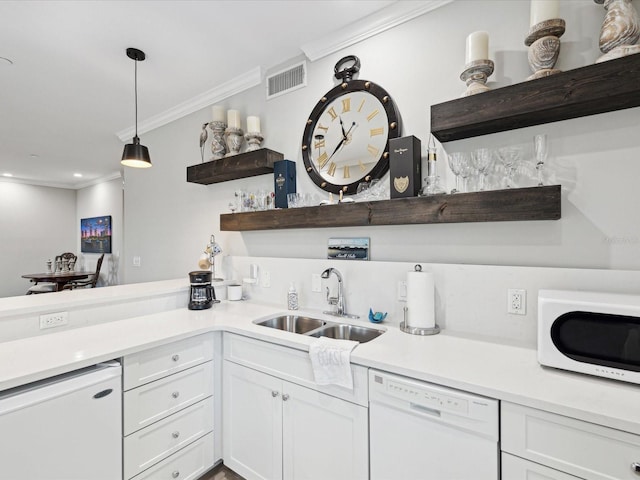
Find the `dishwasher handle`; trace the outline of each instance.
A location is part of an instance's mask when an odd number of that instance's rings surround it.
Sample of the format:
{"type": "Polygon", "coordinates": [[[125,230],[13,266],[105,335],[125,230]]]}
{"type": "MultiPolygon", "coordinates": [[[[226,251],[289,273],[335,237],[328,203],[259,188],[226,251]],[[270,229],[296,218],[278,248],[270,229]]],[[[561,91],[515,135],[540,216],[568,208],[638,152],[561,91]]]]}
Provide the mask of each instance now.
{"type": "Polygon", "coordinates": [[[429,408],[422,405],[411,402],[410,404],[409,402],[409,408],[420,413],[439,418],[441,417],[441,411],[436,409],[429,408]]]}

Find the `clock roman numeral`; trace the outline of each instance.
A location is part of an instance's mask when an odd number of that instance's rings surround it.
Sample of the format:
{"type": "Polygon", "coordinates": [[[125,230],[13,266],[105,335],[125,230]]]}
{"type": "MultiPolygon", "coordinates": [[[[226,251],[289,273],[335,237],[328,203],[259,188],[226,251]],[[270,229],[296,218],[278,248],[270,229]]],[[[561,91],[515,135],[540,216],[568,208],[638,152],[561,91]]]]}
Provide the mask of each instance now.
{"type": "Polygon", "coordinates": [[[348,164],[343,167],[343,178],[350,178],[350,173],[348,164]]]}
{"type": "Polygon", "coordinates": [[[325,152],[317,159],[320,169],[324,168],[324,167],[329,159],[328,154],[325,152]]]}
{"type": "Polygon", "coordinates": [[[314,142],[314,148],[317,149],[325,148],[325,139],[320,139],[314,142]]]}
{"type": "Polygon", "coordinates": [[[350,110],[350,97],[349,97],[342,99],[342,113],[349,112],[350,110]]]}
{"type": "Polygon", "coordinates": [[[366,117],[367,119],[367,121],[371,121],[374,117],[378,115],[379,111],[378,109],[377,109],[373,111],[366,117]]]}
{"type": "Polygon", "coordinates": [[[375,128],[370,130],[370,137],[372,137],[378,135],[382,135],[384,132],[384,128],[382,127],[378,128],[375,128]]]}
{"type": "Polygon", "coordinates": [[[367,168],[361,160],[358,160],[358,164],[361,171],[364,172],[368,169],[367,168]]]}
{"type": "Polygon", "coordinates": [[[367,148],[368,152],[374,157],[378,157],[380,149],[376,147],[371,145],[368,145],[367,148]]]}
{"type": "Polygon", "coordinates": [[[327,110],[327,112],[331,117],[331,121],[335,120],[338,116],[338,115],[335,110],[334,107],[331,107],[331,108],[327,110]]]}
{"type": "Polygon", "coordinates": [[[358,112],[362,112],[361,111],[365,103],[365,100],[367,99],[362,99],[362,100],[357,110],[358,112]]]}
{"type": "Polygon", "coordinates": [[[326,134],[329,128],[327,127],[321,126],[323,125],[319,123],[317,127],[316,128],[320,130],[323,130],[325,134],[326,134]]]}
{"type": "Polygon", "coordinates": [[[335,174],[337,166],[334,162],[331,162],[329,165],[327,173],[328,175],[333,177],[335,174]]]}

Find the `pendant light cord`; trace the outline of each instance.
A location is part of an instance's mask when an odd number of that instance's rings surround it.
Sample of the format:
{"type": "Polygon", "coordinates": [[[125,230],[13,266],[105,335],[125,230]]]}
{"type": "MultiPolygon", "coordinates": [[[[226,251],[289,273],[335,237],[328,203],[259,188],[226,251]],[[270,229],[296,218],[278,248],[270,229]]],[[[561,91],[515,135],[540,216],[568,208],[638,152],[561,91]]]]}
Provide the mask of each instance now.
{"type": "Polygon", "coordinates": [[[137,88],[137,65],[138,61],[136,58],[134,61],[134,87],[135,109],[135,135],[136,139],[138,137],[137,133],[138,113],[138,109],[137,88]]]}

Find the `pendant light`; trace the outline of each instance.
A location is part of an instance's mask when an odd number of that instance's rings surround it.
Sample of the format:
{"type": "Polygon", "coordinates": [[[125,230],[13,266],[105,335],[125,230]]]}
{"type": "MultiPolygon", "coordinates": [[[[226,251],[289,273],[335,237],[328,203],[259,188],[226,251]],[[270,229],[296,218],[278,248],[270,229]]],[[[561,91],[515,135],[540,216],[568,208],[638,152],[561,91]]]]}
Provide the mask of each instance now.
{"type": "Polygon", "coordinates": [[[131,144],[125,145],[122,157],[121,164],[125,166],[137,168],[148,168],[152,166],[148,150],[146,146],[140,144],[140,140],[138,136],[137,129],[138,110],[137,107],[137,62],[145,60],[145,55],[143,51],[135,48],[127,48],[126,53],[128,57],[135,61],[135,78],[134,82],[135,88],[135,135],[131,144]]]}

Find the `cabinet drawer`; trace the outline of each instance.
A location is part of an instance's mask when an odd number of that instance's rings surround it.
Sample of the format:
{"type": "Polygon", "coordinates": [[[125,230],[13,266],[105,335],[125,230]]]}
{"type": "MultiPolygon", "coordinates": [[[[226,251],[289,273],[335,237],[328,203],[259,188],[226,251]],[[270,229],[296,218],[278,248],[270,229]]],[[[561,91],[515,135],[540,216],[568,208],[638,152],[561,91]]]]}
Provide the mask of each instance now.
{"type": "Polygon", "coordinates": [[[503,402],[501,412],[502,450],[515,455],[588,480],[638,480],[639,476],[632,471],[631,465],[635,462],[640,462],[640,436],[567,417],[509,403],[503,402]]]}
{"type": "Polygon", "coordinates": [[[176,413],[124,438],[124,475],[127,479],[136,475],[213,430],[213,396],[176,413]]]}
{"type": "Polygon", "coordinates": [[[130,389],[202,363],[213,359],[213,339],[212,335],[207,334],[190,338],[123,357],[123,380],[124,390],[130,389]]]}
{"type": "Polygon", "coordinates": [[[128,435],[159,420],[200,401],[205,399],[213,394],[213,365],[211,361],[131,390],[124,393],[124,434],[128,435]]]}
{"type": "Polygon", "coordinates": [[[556,470],[514,456],[506,453],[502,453],[502,459],[501,478],[508,480],[582,480],[578,477],[563,473],[556,470]]]}
{"type": "Polygon", "coordinates": [[[214,463],[214,446],[213,433],[210,433],[179,451],[135,477],[134,480],[194,480],[198,478],[212,467],[214,463]]]}
{"type": "Polygon", "coordinates": [[[267,342],[237,335],[224,333],[224,358],[231,361],[300,385],[364,406],[368,406],[368,369],[359,365],[351,365],[354,389],[350,390],[342,387],[330,385],[326,386],[320,386],[315,383],[313,371],[308,352],[272,344],[267,342]]]}

